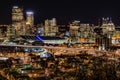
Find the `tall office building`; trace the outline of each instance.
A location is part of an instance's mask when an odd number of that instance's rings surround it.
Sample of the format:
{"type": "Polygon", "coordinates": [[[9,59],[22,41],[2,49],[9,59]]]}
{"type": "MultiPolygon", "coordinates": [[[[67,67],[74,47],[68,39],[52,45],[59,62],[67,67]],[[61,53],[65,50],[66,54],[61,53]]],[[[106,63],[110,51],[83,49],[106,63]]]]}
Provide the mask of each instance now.
{"type": "Polygon", "coordinates": [[[72,42],[83,43],[95,43],[95,39],[94,35],[95,35],[93,30],[93,26],[92,28],[89,24],[81,24],[80,21],[76,20],[74,21],[69,25],[70,27],[69,31],[70,33],[71,39],[72,37],[72,42]]]}
{"type": "Polygon", "coordinates": [[[29,11],[27,12],[26,13],[26,24],[30,26],[31,27],[35,26],[34,25],[34,12],[30,11],[29,11]]]}
{"type": "Polygon", "coordinates": [[[23,8],[19,8],[18,6],[13,6],[12,11],[12,23],[15,27],[16,31],[19,31],[21,29],[21,25],[24,19],[23,14],[23,8]]]}
{"type": "Polygon", "coordinates": [[[49,27],[49,20],[47,18],[45,21],[45,26],[44,31],[45,33],[43,34],[48,35],[50,30],[49,27]]]}
{"type": "Polygon", "coordinates": [[[111,19],[112,18],[103,18],[102,21],[103,19],[103,23],[101,27],[102,27],[103,34],[113,33],[111,32],[115,31],[115,26],[111,19]]]}
{"type": "Polygon", "coordinates": [[[10,25],[9,25],[7,29],[7,39],[10,40],[10,41],[15,39],[15,30],[14,26],[10,25]]]}
{"type": "Polygon", "coordinates": [[[57,26],[57,23],[56,18],[52,18],[51,22],[51,26],[57,26]]]}
{"type": "Polygon", "coordinates": [[[56,18],[51,19],[53,20],[47,20],[49,19],[45,20],[45,26],[44,33],[45,31],[45,36],[55,36],[58,31],[58,27],[56,22],[56,18]]]}
{"type": "Polygon", "coordinates": [[[106,49],[112,46],[112,41],[116,41],[114,40],[112,40],[112,38],[115,32],[115,26],[111,19],[112,18],[102,18],[102,24],[101,28],[102,30],[100,35],[98,37],[97,35],[96,41],[97,45],[98,43],[99,49],[103,49],[101,48],[106,49]]]}
{"type": "Polygon", "coordinates": [[[23,10],[24,9],[17,6],[13,6],[12,11],[12,24],[15,29],[15,36],[18,37],[20,36],[18,35],[21,35],[23,31],[23,27],[25,27],[24,24],[25,26],[24,21],[23,10]]]}
{"type": "Polygon", "coordinates": [[[78,36],[78,31],[80,27],[80,21],[75,21],[77,20],[73,21],[69,26],[70,26],[70,32],[71,36],[76,37],[78,36]]]}

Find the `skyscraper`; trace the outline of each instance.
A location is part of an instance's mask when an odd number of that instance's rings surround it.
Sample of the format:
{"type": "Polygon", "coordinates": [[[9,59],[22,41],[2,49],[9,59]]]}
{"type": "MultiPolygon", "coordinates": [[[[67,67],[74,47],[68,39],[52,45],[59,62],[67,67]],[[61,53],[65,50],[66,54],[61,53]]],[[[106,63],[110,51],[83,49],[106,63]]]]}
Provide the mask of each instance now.
{"type": "Polygon", "coordinates": [[[21,25],[24,19],[23,14],[23,8],[19,8],[18,6],[13,6],[12,11],[12,24],[16,27],[14,28],[18,31],[21,29],[21,25]]]}
{"type": "Polygon", "coordinates": [[[52,18],[51,22],[51,26],[57,26],[57,23],[56,18],[52,18]]]}
{"type": "Polygon", "coordinates": [[[25,27],[24,24],[25,26],[24,21],[23,10],[24,9],[17,6],[13,6],[12,11],[12,25],[14,26],[11,26],[15,28],[15,36],[18,37],[19,37],[19,35],[23,34],[20,32],[23,32],[23,27],[25,27]]]}
{"type": "Polygon", "coordinates": [[[35,26],[34,25],[34,12],[30,11],[26,12],[26,23],[31,27],[35,26]]]}
{"type": "Polygon", "coordinates": [[[56,18],[51,19],[53,20],[47,20],[49,19],[45,20],[45,31],[44,31],[46,36],[55,36],[58,31],[58,27],[56,22],[56,18]]]}

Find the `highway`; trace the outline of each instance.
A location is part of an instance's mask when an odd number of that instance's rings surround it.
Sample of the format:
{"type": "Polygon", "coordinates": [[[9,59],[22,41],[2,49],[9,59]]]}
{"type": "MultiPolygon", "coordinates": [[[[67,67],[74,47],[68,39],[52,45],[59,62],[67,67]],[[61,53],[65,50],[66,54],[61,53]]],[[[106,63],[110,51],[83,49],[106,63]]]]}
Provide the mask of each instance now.
{"type": "Polygon", "coordinates": [[[24,47],[29,48],[33,48],[31,47],[36,48],[40,48],[53,49],[62,49],[67,50],[74,51],[78,50],[76,51],[80,50],[78,51],[83,50],[89,50],[87,49],[76,48],[72,48],[62,47],[48,46],[38,46],[26,45],[10,45],[4,44],[0,44],[0,46],[4,46],[17,47],[22,47],[26,48],[24,47]]]}

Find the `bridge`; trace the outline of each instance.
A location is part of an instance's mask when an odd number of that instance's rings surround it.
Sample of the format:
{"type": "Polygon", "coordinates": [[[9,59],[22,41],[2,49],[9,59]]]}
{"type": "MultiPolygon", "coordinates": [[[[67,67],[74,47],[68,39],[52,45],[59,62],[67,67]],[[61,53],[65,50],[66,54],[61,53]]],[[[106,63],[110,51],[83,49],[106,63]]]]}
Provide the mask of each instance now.
{"type": "MultiPolygon", "coordinates": [[[[12,45],[4,44],[0,44],[0,47],[12,47],[19,48],[17,47],[24,48],[43,48],[47,50],[47,52],[49,52],[55,55],[60,55],[61,54],[68,55],[72,55],[79,54],[80,51],[83,50],[83,49],[79,48],[73,48],[61,47],[47,46],[39,46],[25,45],[12,45]]],[[[84,49],[85,50],[86,50],[88,49],[84,49]]]]}

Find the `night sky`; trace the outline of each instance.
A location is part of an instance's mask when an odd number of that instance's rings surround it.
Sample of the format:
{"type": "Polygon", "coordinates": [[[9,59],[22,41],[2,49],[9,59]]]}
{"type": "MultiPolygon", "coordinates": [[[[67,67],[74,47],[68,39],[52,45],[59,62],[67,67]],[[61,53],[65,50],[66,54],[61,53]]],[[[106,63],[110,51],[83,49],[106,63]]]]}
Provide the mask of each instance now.
{"type": "Polygon", "coordinates": [[[0,24],[11,24],[11,10],[12,6],[16,5],[23,6],[24,10],[24,12],[28,10],[30,10],[34,11],[35,17],[35,24],[43,22],[46,18],[51,19],[51,18],[56,17],[58,22],[58,24],[66,24],[73,20],[80,20],[82,24],[83,23],[89,23],[97,25],[98,24],[98,20],[102,18],[103,17],[112,17],[113,22],[117,25],[120,25],[120,6],[119,2],[113,2],[117,0],[112,1],[108,0],[110,1],[98,0],[94,1],[90,0],[1,0],[0,3],[0,24]]]}

